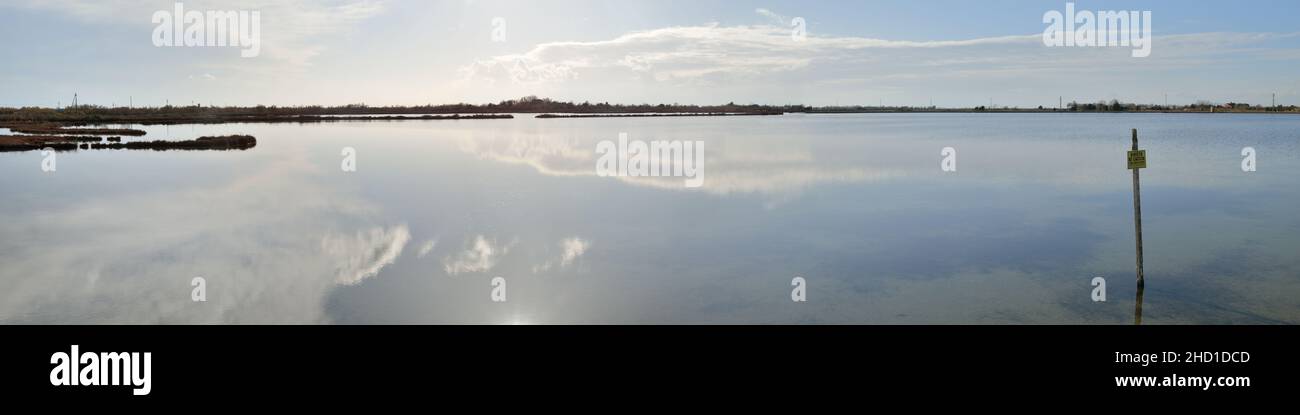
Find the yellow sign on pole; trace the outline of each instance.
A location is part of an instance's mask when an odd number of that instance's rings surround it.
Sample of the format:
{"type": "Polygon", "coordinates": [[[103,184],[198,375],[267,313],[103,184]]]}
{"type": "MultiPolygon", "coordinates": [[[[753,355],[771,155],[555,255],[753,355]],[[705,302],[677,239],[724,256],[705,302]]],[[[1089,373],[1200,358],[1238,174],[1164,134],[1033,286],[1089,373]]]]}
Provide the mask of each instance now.
{"type": "Polygon", "coordinates": [[[1127,153],[1128,169],[1136,169],[1147,168],[1147,166],[1145,150],[1132,150],[1127,153]]]}

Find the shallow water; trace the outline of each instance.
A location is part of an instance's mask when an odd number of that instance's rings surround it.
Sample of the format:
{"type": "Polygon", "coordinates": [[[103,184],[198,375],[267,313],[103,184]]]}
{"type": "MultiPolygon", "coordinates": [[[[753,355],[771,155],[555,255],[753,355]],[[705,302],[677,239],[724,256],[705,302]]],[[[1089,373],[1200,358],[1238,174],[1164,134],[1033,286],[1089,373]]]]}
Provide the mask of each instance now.
{"type": "Polygon", "coordinates": [[[57,154],[57,171],[43,172],[40,152],[0,154],[0,207],[8,216],[0,227],[0,322],[15,323],[1132,323],[1135,291],[1131,173],[1124,168],[1130,128],[1137,128],[1151,167],[1142,171],[1146,287],[1143,323],[1300,323],[1300,189],[1300,117],[1263,115],[1055,114],[848,114],[745,117],[558,119],[461,120],[149,126],[143,139],[189,139],[203,135],[253,134],[259,145],[248,151],[82,151],[57,154]],[[596,141],[615,140],[622,131],[635,140],[705,141],[705,185],[686,189],[681,178],[596,177],[596,141]],[[1243,146],[1257,149],[1258,172],[1241,171],[1243,146]],[[957,172],[940,171],[943,147],[957,149],[957,172]],[[791,302],[791,279],[807,280],[807,302],[791,302]],[[1092,302],[1091,279],[1107,279],[1107,302],[1092,302]],[[505,278],[507,302],[492,302],[492,277],[505,278]],[[356,172],[342,172],[343,148],[356,149],[356,172]],[[206,280],[206,302],[191,301],[193,278],[206,280]]]}

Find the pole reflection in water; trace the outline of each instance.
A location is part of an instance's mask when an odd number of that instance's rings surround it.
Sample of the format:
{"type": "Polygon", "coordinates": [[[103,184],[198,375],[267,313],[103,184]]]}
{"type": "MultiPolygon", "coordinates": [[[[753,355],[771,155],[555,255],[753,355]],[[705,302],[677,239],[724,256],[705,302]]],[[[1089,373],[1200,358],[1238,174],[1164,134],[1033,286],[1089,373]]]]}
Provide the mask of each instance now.
{"type": "Polygon", "coordinates": [[[1136,303],[1135,308],[1135,325],[1141,325],[1142,317],[1142,308],[1144,289],[1144,281],[1139,279],[1137,282],[1136,303]]]}

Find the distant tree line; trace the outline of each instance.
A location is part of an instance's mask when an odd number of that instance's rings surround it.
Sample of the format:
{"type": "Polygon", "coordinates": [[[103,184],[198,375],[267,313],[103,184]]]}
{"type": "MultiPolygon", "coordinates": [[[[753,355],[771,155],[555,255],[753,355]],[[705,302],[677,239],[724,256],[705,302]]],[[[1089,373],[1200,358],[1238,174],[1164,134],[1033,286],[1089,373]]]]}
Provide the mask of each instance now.
{"type": "Polygon", "coordinates": [[[1076,112],[1142,112],[1163,111],[1209,112],[1214,111],[1237,112],[1295,112],[1300,109],[1296,105],[1274,107],[1242,103],[1230,102],[1223,104],[1216,104],[1203,100],[1189,105],[1166,105],[1123,103],[1113,99],[1108,102],[1103,100],[1096,103],[1085,103],[1071,102],[1067,105],[1066,110],[1076,112]]]}
{"type": "Polygon", "coordinates": [[[608,102],[564,102],[532,96],[485,104],[469,104],[465,103],[411,106],[369,106],[363,103],[338,106],[275,106],[231,107],[194,105],[184,106],[138,107],[112,107],[85,105],[55,109],[38,107],[0,108],[0,121],[38,122],[45,121],[86,121],[124,119],[202,118],[206,116],[216,118],[241,116],[264,117],[305,115],[433,114],[537,113],[740,113],[763,112],[804,112],[810,108],[802,105],[778,106],[730,103],[723,105],[644,104],[612,104],[608,102]]]}
{"type": "Polygon", "coordinates": [[[1122,103],[1116,100],[1087,103],[1070,102],[1064,109],[1050,108],[1024,109],[1012,107],[991,107],[950,108],[899,106],[829,106],[737,104],[733,102],[721,105],[652,104],[612,104],[608,102],[566,102],[530,96],[486,104],[471,104],[465,103],[412,106],[371,106],[361,103],[338,106],[269,106],[261,105],[249,107],[191,105],[187,106],[135,107],[111,107],[92,105],[80,105],[61,108],[28,107],[20,108],[0,108],[0,122],[72,122],[93,123],[97,121],[182,119],[187,120],[215,119],[241,117],[267,117],[342,115],[413,114],[569,113],[582,114],[631,113],[768,113],[779,112],[810,113],[1014,111],[1125,112],[1159,111],[1290,112],[1300,111],[1295,105],[1270,107],[1240,103],[1214,104],[1204,101],[1188,105],[1165,106],[1150,104],[1122,103]]]}

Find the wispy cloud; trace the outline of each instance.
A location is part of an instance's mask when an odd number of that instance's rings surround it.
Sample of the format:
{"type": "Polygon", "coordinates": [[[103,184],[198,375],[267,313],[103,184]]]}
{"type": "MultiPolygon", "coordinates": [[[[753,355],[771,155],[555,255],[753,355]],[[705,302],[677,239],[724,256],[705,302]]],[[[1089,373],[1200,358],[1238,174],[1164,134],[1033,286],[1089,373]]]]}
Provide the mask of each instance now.
{"type": "Polygon", "coordinates": [[[768,19],[772,24],[780,26],[790,25],[791,19],[781,14],[777,13],[765,8],[757,8],[755,13],[768,19]]]}
{"type": "Polygon", "coordinates": [[[437,243],[437,239],[430,239],[423,243],[418,250],[417,254],[417,258],[422,258],[428,255],[435,247],[437,243]]]}
{"type": "Polygon", "coordinates": [[[695,80],[722,77],[742,77],[805,69],[816,63],[826,66],[849,64],[859,65],[884,62],[879,53],[905,54],[916,49],[945,49],[944,53],[990,46],[1017,45],[1023,47],[1041,46],[1041,37],[1034,35],[1001,37],[951,41],[902,41],[849,37],[810,37],[804,42],[791,41],[789,29],[770,25],[724,27],[710,26],[673,27],[630,33],[607,41],[542,43],[525,53],[498,56],[478,61],[461,68],[465,77],[520,83],[541,83],[581,79],[605,71],[662,81],[695,80]]]}
{"type": "Polygon", "coordinates": [[[390,228],[374,227],[365,232],[359,231],[354,235],[328,235],[321,240],[321,249],[329,256],[341,259],[336,267],[336,282],[345,285],[354,285],[379,273],[382,268],[393,263],[401,254],[405,246],[410,240],[411,236],[408,228],[404,225],[390,228]]]}
{"type": "Polygon", "coordinates": [[[443,261],[444,269],[450,275],[465,273],[485,272],[494,268],[502,256],[508,253],[514,242],[502,245],[497,243],[494,239],[489,239],[482,235],[477,235],[465,250],[453,256],[446,257],[443,261]]]}
{"type": "Polygon", "coordinates": [[[539,265],[533,267],[533,273],[549,270],[554,267],[565,268],[573,263],[587,251],[591,244],[591,242],[578,237],[563,238],[559,243],[561,253],[558,259],[553,260],[549,260],[539,265]]]}
{"type": "MultiPolygon", "coordinates": [[[[743,140],[729,140],[719,139],[709,142],[710,148],[725,148],[726,151],[710,151],[705,160],[710,172],[708,181],[700,190],[708,193],[722,195],[741,193],[755,193],[783,199],[793,196],[808,187],[821,183],[884,180],[900,175],[901,171],[893,168],[869,170],[856,166],[838,164],[816,159],[801,143],[748,136],[743,140]]],[[[597,157],[593,150],[597,137],[560,137],[544,135],[466,138],[460,141],[459,149],[482,159],[511,164],[527,165],[548,176],[573,177],[596,177],[595,164],[597,157]]],[[[616,176],[612,178],[632,185],[676,191],[692,191],[683,186],[679,177],[616,176]]]]}
{"type": "MultiPolygon", "coordinates": [[[[1281,39],[1295,39],[1295,33],[1200,33],[1156,36],[1153,57],[1134,61],[1128,48],[1051,48],[1043,45],[1041,33],[951,40],[898,40],[810,34],[804,41],[793,41],[788,25],[725,26],[713,25],[671,27],[627,33],[608,40],[542,43],[524,52],[478,59],[460,68],[464,83],[489,85],[556,86],[579,86],[593,82],[648,83],[665,87],[725,86],[731,88],[757,88],[776,84],[798,86],[800,91],[821,86],[812,92],[833,92],[837,85],[855,85],[882,91],[892,88],[973,88],[972,82],[1006,82],[1030,89],[1059,84],[1061,74],[1086,74],[1091,79],[1134,81],[1142,78],[1154,83],[1174,72],[1244,62],[1295,61],[1300,50],[1281,39]],[[946,80],[956,85],[935,84],[934,80],[946,80]],[[1098,74],[1097,67],[1113,68],[1098,74]]],[[[757,13],[774,21],[787,17],[761,8],[757,13]]]]}

